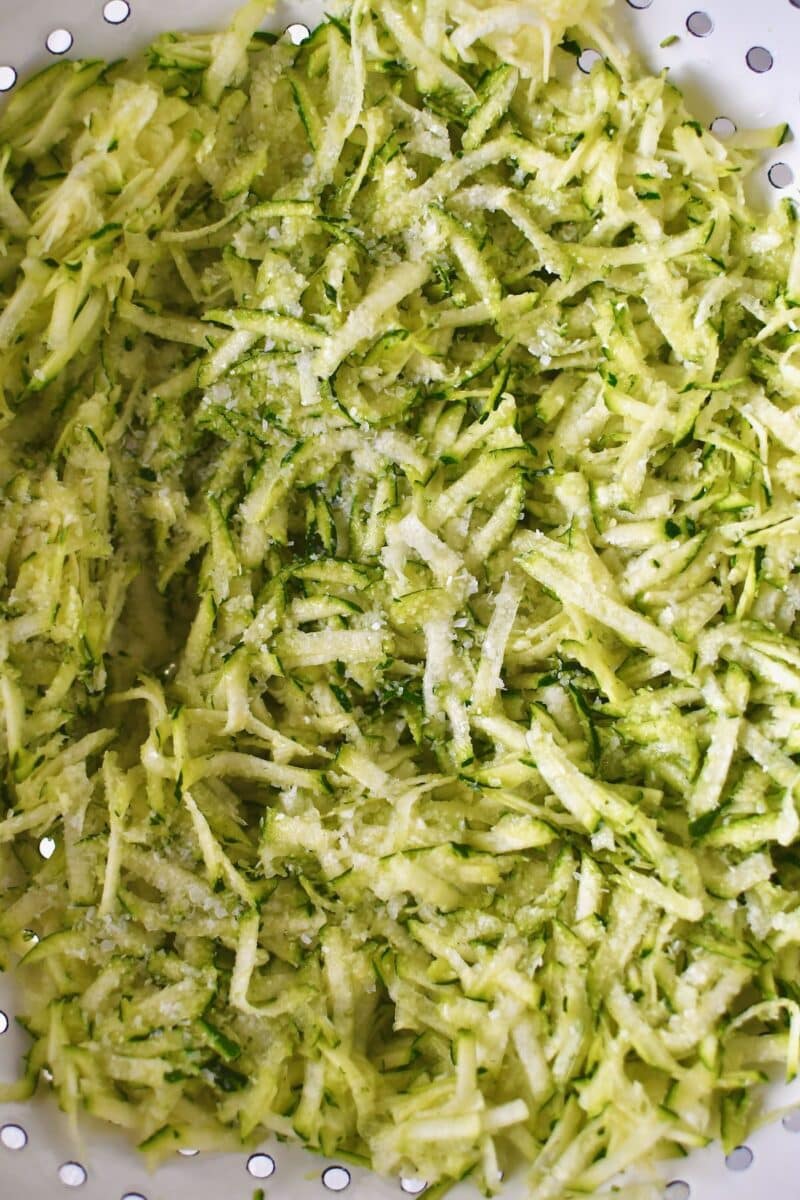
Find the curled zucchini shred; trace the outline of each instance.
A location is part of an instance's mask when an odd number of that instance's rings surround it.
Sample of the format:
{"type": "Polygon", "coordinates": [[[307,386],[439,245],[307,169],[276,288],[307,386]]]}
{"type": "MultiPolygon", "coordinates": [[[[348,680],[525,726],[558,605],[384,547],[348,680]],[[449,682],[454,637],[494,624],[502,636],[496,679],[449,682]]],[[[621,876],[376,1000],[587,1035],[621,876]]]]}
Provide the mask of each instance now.
{"type": "Polygon", "coordinates": [[[794,1077],[800,1056],[798,794],[800,739],[800,237],[793,207],[753,212],[742,190],[758,134],[726,148],[694,121],[666,77],[650,77],[616,47],[600,3],[342,0],[302,46],[258,32],[268,5],[251,1],[226,34],[164,37],[130,63],[62,62],[20,89],[0,116],[0,752],[0,953],[17,978],[30,1046],[24,1078],[0,1097],[30,1094],[45,1073],[67,1113],[91,1112],[127,1129],[154,1161],[182,1146],[234,1147],[271,1133],[431,1184],[435,1196],[468,1174],[490,1193],[523,1163],[532,1200],[586,1194],[622,1178],[639,1197],[658,1195],[658,1160],[718,1139],[732,1148],[756,1118],[760,1084],[777,1068],[794,1077]],[[592,41],[606,55],[587,77],[575,71],[575,50],[592,41]]]}

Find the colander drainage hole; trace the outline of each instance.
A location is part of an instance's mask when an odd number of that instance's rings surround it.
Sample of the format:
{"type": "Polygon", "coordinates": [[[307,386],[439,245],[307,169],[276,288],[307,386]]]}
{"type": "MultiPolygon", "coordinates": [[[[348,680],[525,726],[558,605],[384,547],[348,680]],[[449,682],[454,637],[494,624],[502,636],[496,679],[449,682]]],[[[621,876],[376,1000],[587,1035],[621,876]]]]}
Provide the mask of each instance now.
{"type": "Polygon", "coordinates": [[[122,24],[131,16],[131,7],[127,0],[108,0],[104,7],[103,12],[104,19],[111,24],[122,24]]]}
{"type": "Polygon", "coordinates": [[[791,185],[794,181],[794,173],[790,165],[784,162],[779,162],[771,165],[767,173],[770,184],[777,189],[782,189],[791,185]]]}
{"type": "Polygon", "coordinates": [[[292,23],[285,29],[285,34],[294,45],[299,45],[305,41],[310,37],[310,29],[305,25],[301,23],[292,23]]]}
{"type": "Polygon", "coordinates": [[[17,1151],[24,1149],[28,1141],[28,1136],[26,1130],[21,1126],[14,1124],[6,1124],[0,1128],[0,1144],[8,1150],[17,1151]]]}
{"type": "Polygon", "coordinates": [[[767,48],[760,46],[754,46],[747,51],[746,58],[747,65],[754,73],[764,73],[769,71],[773,67],[774,61],[773,55],[767,48]]]}
{"type": "Polygon", "coordinates": [[[736,131],[736,125],[730,118],[723,116],[718,116],[710,123],[710,130],[717,138],[722,139],[732,136],[736,131]]]}
{"type": "Polygon", "coordinates": [[[753,1152],[748,1146],[744,1145],[737,1147],[728,1154],[725,1159],[725,1164],[728,1169],[735,1172],[740,1172],[746,1170],[752,1165],[754,1157],[753,1152]]]}
{"type": "Polygon", "coordinates": [[[72,33],[68,29],[58,28],[49,33],[46,40],[46,48],[52,54],[58,56],[65,54],[72,48],[74,41],[72,33]]]}
{"type": "Polygon", "coordinates": [[[344,1191],[349,1185],[351,1181],[350,1172],[345,1168],[337,1165],[327,1168],[322,1174],[322,1181],[324,1186],[329,1190],[335,1192],[344,1191]]]}
{"type": "Polygon", "coordinates": [[[686,22],[686,26],[689,32],[694,36],[700,38],[709,36],[712,32],[714,27],[713,22],[708,13],[701,11],[695,11],[690,14],[686,22]]]}
{"type": "Polygon", "coordinates": [[[266,1179],[273,1175],[276,1169],[274,1160],[271,1156],[264,1153],[257,1153],[250,1156],[247,1162],[247,1170],[252,1177],[259,1179],[266,1179]]]}
{"type": "Polygon", "coordinates": [[[588,48],[583,50],[577,61],[579,69],[585,74],[589,74],[598,62],[602,61],[602,56],[599,51],[593,48],[588,48]]]}
{"type": "Polygon", "coordinates": [[[59,1167],[58,1172],[58,1177],[61,1183],[66,1187],[75,1188],[79,1187],[86,1183],[87,1179],[87,1171],[80,1163],[74,1162],[66,1162],[59,1167]]]}

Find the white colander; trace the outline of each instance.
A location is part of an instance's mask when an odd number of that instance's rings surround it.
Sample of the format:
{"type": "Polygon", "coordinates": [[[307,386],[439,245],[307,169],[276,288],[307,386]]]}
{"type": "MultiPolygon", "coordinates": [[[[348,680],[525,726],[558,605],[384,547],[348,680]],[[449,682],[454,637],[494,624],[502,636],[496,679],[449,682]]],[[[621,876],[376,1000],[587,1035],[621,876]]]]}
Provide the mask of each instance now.
{"type": "MultiPolygon", "coordinates": [[[[60,1113],[45,1099],[29,1105],[0,1105],[0,1200],[65,1200],[73,1190],[83,1200],[250,1200],[262,1188],[266,1200],[322,1200],[339,1191],[349,1200],[396,1200],[425,1191],[421,1180],[381,1180],[365,1171],[322,1159],[273,1141],[242,1155],[183,1154],[151,1176],[126,1140],[87,1119],[76,1142],[60,1113]]],[[[667,68],[686,93],[697,116],[724,139],[737,126],[770,126],[783,120],[800,129],[800,0],[694,0],[639,0],[616,0],[615,17],[620,36],[633,42],[653,69],[667,68]]],[[[237,6],[237,0],[0,0],[0,94],[12,92],[20,79],[60,55],[118,58],[140,48],[164,28],[198,29],[224,26],[237,6]]],[[[665,1200],[797,1200],[800,1196],[800,1106],[800,1081],[793,1086],[773,1088],[769,1099],[786,1113],[724,1159],[718,1146],[694,1154],[668,1169],[665,1200]]],[[[762,204],[781,194],[799,199],[800,144],[792,140],[767,155],[756,180],[762,204]]],[[[15,1022],[12,982],[0,975],[0,1079],[15,1078],[26,1038],[15,1022]]],[[[299,42],[322,15],[321,0],[291,0],[281,3],[269,26],[299,42]]],[[[598,52],[587,45],[578,65],[590,71],[598,52]]],[[[476,1199],[477,1193],[467,1185],[454,1189],[453,1200],[476,1199]]],[[[507,1200],[521,1196],[523,1188],[510,1180],[507,1200]]],[[[52,854],[53,844],[43,838],[40,849],[44,858],[52,854]]]]}

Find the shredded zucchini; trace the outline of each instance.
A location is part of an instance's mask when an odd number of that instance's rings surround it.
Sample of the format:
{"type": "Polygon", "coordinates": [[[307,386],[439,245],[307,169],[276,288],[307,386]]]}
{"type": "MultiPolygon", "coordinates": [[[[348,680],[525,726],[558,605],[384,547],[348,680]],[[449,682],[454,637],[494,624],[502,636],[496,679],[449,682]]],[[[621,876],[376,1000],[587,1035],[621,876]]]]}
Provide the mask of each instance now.
{"type": "Polygon", "coordinates": [[[269,4],[251,0],[225,34],[161,37],[141,60],[61,63],[19,89],[0,116],[0,753],[0,953],[17,978],[31,1045],[22,1082],[0,1088],[0,1098],[30,1094],[45,1077],[70,1115],[88,1111],[126,1128],[154,1162],[181,1146],[234,1147],[271,1133],[431,1184],[435,1196],[468,1174],[490,1194],[522,1162],[532,1200],[584,1195],[621,1178],[638,1197],[657,1195],[658,1160],[720,1138],[728,1149],[744,1138],[770,1070],[796,1074],[800,1052],[800,766],[800,235],[792,205],[754,213],[742,192],[757,134],[724,146],[692,120],[666,77],[650,78],[615,48],[600,1],[341,0],[302,46],[257,32],[269,4]],[[574,49],[591,40],[607,57],[587,76],[575,72],[574,49]]]}

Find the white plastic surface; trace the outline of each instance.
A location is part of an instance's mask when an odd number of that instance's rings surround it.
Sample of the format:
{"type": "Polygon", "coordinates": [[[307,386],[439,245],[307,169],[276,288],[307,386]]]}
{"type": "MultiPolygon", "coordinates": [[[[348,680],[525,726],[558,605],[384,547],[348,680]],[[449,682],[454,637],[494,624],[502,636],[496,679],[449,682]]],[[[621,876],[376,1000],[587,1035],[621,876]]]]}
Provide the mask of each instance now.
{"type": "MultiPolygon", "coordinates": [[[[90,1200],[248,1200],[262,1187],[268,1200],[320,1200],[338,1193],[350,1200],[397,1200],[422,1193],[422,1180],[382,1181],[360,1169],[326,1161],[274,1142],[238,1155],[183,1154],[151,1176],[125,1139],[91,1121],[82,1124],[78,1143],[69,1132],[65,1120],[48,1101],[37,1100],[33,1105],[0,1105],[0,1200],[52,1200],[72,1194],[90,1200]]],[[[654,70],[668,67],[672,78],[685,90],[697,117],[723,137],[736,126],[763,126],[785,121],[800,129],[800,0],[716,0],[707,4],[683,0],[616,0],[614,13],[620,35],[634,43],[654,70]]],[[[199,29],[224,26],[239,0],[0,0],[0,92],[12,92],[18,80],[59,56],[121,57],[138,49],[163,28],[199,29]]],[[[670,1169],[664,1200],[796,1200],[800,1193],[800,1106],[800,1083],[772,1091],[773,1104],[790,1107],[786,1116],[760,1130],[725,1160],[718,1146],[693,1155],[670,1169]]],[[[760,175],[764,197],[799,194],[800,150],[792,140],[766,155],[760,175]]],[[[15,1078],[26,1038],[14,1021],[13,984],[0,975],[0,1079],[15,1078]]],[[[298,41],[323,11],[319,0],[281,2],[269,26],[298,41]]],[[[512,1181],[507,1188],[508,1200],[523,1195],[521,1184],[512,1181]]],[[[465,1185],[451,1193],[454,1200],[477,1195],[465,1185]]],[[[583,56],[580,67],[590,69],[596,53],[583,56]]]]}

